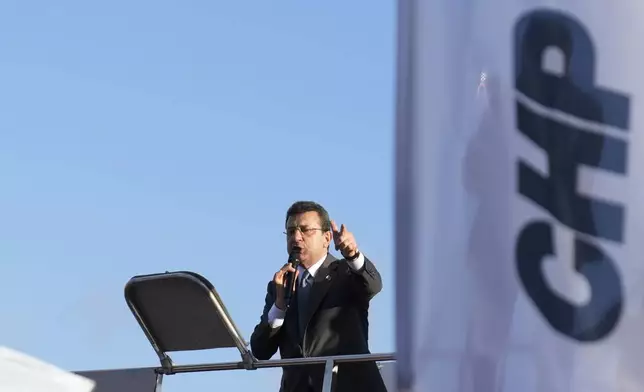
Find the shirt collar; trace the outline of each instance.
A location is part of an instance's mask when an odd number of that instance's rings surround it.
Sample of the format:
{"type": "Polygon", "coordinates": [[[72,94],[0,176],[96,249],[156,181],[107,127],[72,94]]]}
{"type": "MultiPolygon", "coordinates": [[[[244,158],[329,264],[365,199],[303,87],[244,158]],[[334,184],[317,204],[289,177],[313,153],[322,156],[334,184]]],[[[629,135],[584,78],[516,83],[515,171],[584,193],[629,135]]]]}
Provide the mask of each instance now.
{"type": "MultiPolygon", "coordinates": [[[[308,271],[310,275],[314,278],[316,274],[316,273],[326,259],[327,255],[325,255],[317,262],[310,267],[309,266],[308,271]]],[[[300,269],[300,273],[303,273],[304,270],[308,270],[306,268],[299,264],[298,268],[300,269]]]]}

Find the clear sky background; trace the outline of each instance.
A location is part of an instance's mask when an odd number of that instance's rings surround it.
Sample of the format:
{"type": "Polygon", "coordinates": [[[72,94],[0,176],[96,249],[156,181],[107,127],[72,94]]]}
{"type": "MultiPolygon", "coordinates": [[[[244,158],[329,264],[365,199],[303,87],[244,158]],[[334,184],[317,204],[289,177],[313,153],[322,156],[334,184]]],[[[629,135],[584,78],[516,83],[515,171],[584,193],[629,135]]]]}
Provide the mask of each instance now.
{"type": "MultiPolygon", "coordinates": [[[[360,247],[380,267],[385,289],[372,301],[370,334],[372,352],[394,351],[393,188],[393,134],[395,75],[395,4],[394,0],[258,1],[152,0],[94,2],[81,0],[5,0],[0,3],[0,263],[0,344],[27,352],[69,370],[156,366],[156,356],[124,303],[123,288],[130,276],[172,270],[194,270],[212,280],[247,340],[261,313],[267,282],[287,258],[283,230],[285,209],[296,199],[313,199],[325,205],[334,219],[355,233],[360,247]]],[[[277,391],[280,369],[181,375],[166,377],[164,390],[171,392],[214,390],[215,386],[237,387],[239,391],[277,391]]],[[[176,363],[230,361],[240,358],[234,349],[214,352],[174,354],[176,363]]]]}

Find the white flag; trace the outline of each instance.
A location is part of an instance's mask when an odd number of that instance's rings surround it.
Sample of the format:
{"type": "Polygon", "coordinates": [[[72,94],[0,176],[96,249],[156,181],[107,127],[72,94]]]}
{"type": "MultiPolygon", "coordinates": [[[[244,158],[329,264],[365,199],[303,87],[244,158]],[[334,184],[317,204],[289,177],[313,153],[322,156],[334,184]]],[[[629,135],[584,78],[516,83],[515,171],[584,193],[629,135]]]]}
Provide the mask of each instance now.
{"type": "Polygon", "coordinates": [[[462,392],[644,392],[644,83],[644,1],[554,0],[399,0],[399,34],[396,207],[398,391],[462,392]]]}

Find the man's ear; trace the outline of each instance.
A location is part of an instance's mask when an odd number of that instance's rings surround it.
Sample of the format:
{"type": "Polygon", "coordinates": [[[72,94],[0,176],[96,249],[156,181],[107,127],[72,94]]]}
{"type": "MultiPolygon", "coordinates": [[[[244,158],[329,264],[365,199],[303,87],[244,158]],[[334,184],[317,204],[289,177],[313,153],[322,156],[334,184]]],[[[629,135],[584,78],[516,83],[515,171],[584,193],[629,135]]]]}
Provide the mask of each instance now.
{"type": "Polygon", "coordinates": [[[333,239],[333,235],[331,230],[324,232],[325,238],[326,243],[327,241],[327,247],[330,247],[330,245],[333,239]]]}

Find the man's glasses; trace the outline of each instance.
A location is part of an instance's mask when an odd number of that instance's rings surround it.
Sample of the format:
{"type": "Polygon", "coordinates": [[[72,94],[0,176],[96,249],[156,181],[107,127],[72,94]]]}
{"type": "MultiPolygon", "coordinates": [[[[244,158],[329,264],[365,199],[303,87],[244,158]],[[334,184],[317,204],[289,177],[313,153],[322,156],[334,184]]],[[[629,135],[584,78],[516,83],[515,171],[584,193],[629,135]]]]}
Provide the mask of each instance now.
{"type": "Polygon", "coordinates": [[[283,232],[285,235],[289,237],[294,235],[298,231],[303,235],[308,236],[312,235],[315,231],[322,231],[324,230],[320,228],[298,227],[289,227],[291,228],[287,228],[287,230],[283,232]]]}

